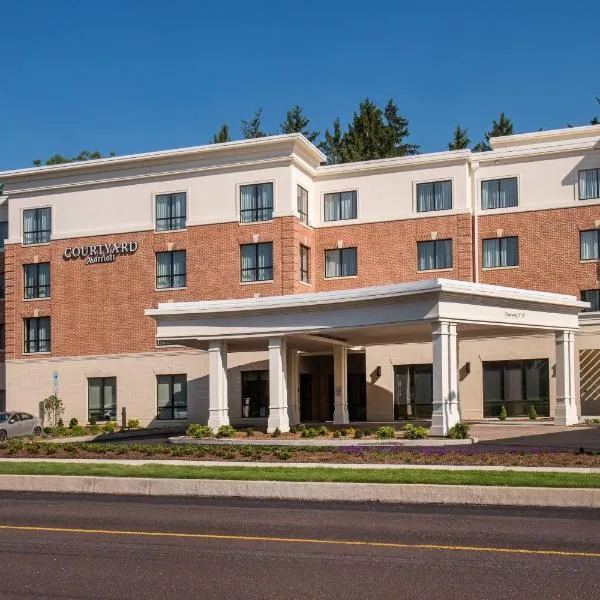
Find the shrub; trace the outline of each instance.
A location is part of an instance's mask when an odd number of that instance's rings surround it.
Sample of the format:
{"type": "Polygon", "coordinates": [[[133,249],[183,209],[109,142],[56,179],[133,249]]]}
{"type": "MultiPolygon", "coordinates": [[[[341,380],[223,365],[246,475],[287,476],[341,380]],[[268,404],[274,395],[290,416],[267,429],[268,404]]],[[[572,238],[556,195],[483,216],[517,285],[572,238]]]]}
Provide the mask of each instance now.
{"type": "Polygon", "coordinates": [[[531,420],[536,420],[538,417],[537,412],[534,406],[532,405],[529,410],[528,414],[528,418],[531,420]]]}
{"type": "Polygon", "coordinates": [[[348,430],[344,428],[339,431],[339,432],[342,437],[346,437],[348,434],[348,430]]]}
{"type": "Polygon", "coordinates": [[[306,431],[306,425],[302,423],[294,425],[290,428],[290,432],[292,433],[296,433],[301,434],[305,429],[306,431]]]}
{"type": "Polygon", "coordinates": [[[53,431],[53,428],[48,426],[47,426],[43,428],[43,430],[44,434],[49,435],[51,435],[53,431]]]}
{"type": "Polygon", "coordinates": [[[104,433],[110,434],[115,432],[116,430],[116,423],[112,421],[107,421],[109,422],[106,422],[103,428],[104,433]]]}
{"type": "Polygon", "coordinates": [[[353,438],[356,439],[361,439],[363,436],[363,432],[358,428],[354,430],[353,438]]]}
{"type": "Polygon", "coordinates": [[[273,451],[273,455],[278,458],[282,460],[288,460],[292,455],[292,450],[288,448],[278,448],[273,451]]]}
{"type": "Polygon", "coordinates": [[[404,438],[412,440],[419,439],[424,439],[428,438],[429,434],[428,430],[423,427],[414,425],[409,423],[404,426],[402,430],[404,435],[404,438]]]}
{"type": "Polygon", "coordinates": [[[71,418],[69,422],[69,429],[72,429],[78,425],[78,420],[75,418],[71,418]]]}
{"type": "Polygon", "coordinates": [[[70,427],[70,433],[74,436],[85,436],[87,432],[86,432],[85,428],[77,424],[72,427],[70,427]]]}
{"type": "Polygon", "coordinates": [[[386,426],[382,426],[377,429],[375,434],[378,439],[394,439],[396,434],[395,429],[392,427],[386,426]]]}
{"type": "Polygon", "coordinates": [[[333,438],[336,439],[341,437],[341,432],[336,430],[336,431],[333,432],[333,438]]]}
{"type": "Polygon", "coordinates": [[[138,419],[129,419],[127,422],[127,428],[131,430],[135,430],[140,428],[140,423],[138,419]]]}
{"type": "Polygon", "coordinates": [[[230,425],[221,425],[218,430],[217,433],[216,437],[221,438],[231,438],[235,437],[236,431],[235,427],[234,427],[230,425]]]}
{"type": "Polygon", "coordinates": [[[94,435],[99,433],[101,430],[100,426],[95,423],[89,425],[89,433],[94,435]]]}
{"type": "Polygon", "coordinates": [[[317,436],[325,436],[329,435],[330,431],[329,430],[326,426],[322,426],[317,429],[317,436]]]}
{"type": "Polygon", "coordinates": [[[468,439],[470,430],[470,425],[465,423],[457,423],[448,431],[448,437],[452,439],[468,439]]]}
{"type": "Polygon", "coordinates": [[[91,426],[96,425],[97,422],[95,417],[92,414],[89,419],[89,425],[91,426]]]}
{"type": "Polygon", "coordinates": [[[372,434],[371,430],[367,429],[363,429],[362,432],[364,436],[370,436],[372,434]]]}
{"type": "Polygon", "coordinates": [[[65,428],[63,419],[61,418],[60,417],[57,423],[57,427],[60,429],[64,429],[65,428]]]}
{"type": "Polygon", "coordinates": [[[204,438],[213,436],[213,431],[209,426],[205,425],[195,424],[190,424],[186,431],[186,435],[196,438],[204,438]]]}
{"type": "Polygon", "coordinates": [[[304,438],[313,438],[317,436],[317,430],[313,428],[304,428],[300,433],[301,437],[304,438]]]}
{"type": "Polygon", "coordinates": [[[249,437],[253,436],[254,434],[254,430],[253,428],[250,428],[246,429],[246,436],[249,437]]]}
{"type": "Polygon", "coordinates": [[[281,429],[280,431],[279,427],[276,427],[274,431],[273,431],[271,435],[273,438],[277,438],[281,436],[281,429]]]}
{"type": "Polygon", "coordinates": [[[502,405],[499,416],[499,420],[503,421],[507,420],[507,414],[506,407],[503,405],[502,405]]]}

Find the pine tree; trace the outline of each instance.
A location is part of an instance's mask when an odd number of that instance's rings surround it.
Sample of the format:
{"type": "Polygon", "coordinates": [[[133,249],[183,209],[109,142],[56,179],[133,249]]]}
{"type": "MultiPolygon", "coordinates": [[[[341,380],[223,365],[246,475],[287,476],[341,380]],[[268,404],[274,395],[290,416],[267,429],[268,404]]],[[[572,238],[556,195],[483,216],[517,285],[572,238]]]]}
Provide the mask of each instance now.
{"type": "Polygon", "coordinates": [[[491,150],[490,138],[495,137],[500,137],[514,134],[512,121],[502,112],[498,121],[493,120],[491,130],[485,133],[485,141],[479,142],[472,150],[476,152],[487,151],[491,150]]]}
{"type": "Polygon", "coordinates": [[[308,129],[310,121],[303,113],[303,108],[297,104],[287,112],[285,121],[280,126],[281,131],[283,134],[300,133],[310,141],[313,142],[317,139],[320,133],[319,131],[311,131],[308,129]]]}
{"type": "Polygon", "coordinates": [[[387,157],[392,156],[400,156],[413,155],[418,153],[418,145],[405,143],[403,140],[409,136],[408,123],[407,119],[398,114],[398,108],[390,97],[384,111],[384,115],[390,137],[387,147],[384,152],[387,157]]]}
{"type": "Polygon", "coordinates": [[[460,127],[460,125],[457,125],[455,130],[453,139],[448,145],[448,150],[461,150],[469,148],[470,140],[467,135],[468,130],[460,127]]]}
{"type": "MultiPolygon", "coordinates": [[[[590,124],[593,125],[599,125],[600,123],[600,119],[597,117],[599,116],[595,116],[591,119],[590,124]]],[[[596,101],[600,104],[600,97],[596,97],[596,101]]]]}
{"type": "Polygon", "coordinates": [[[319,147],[326,156],[329,164],[337,164],[342,162],[342,157],[343,135],[341,129],[340,119],[336,118],[333,125],[333,133],[330,133],[327,128],[324,135],[324,140],[319,145],[319,147]]]}
{"type": "Polygon", "coordinates": [[[211,143],[215,144],[218,143],[225,143],[231,141],[230,135],[229,128],[227,124],[223,124],[217,133],[213,137],[211,143]]]}
{"type": "Polygon", "coordinates": [[[355,113],[346,133],[343,137],[342,150],[342,162],[352,162],[378,159],[383,157],[387,147],[391,145],[392,133],[387,131],[383,119],[383,112],[372,102],[367,98],[359,105],[359,112],[355,113]]]}
{"type": "Polygon", "coordinates": [[[261,130],[261,122],[262,108],[258,108],[251,119],[247,121],[242,119],[241,127],[244,138],[248,139],[266,137],[268,134],[261,130]]]}

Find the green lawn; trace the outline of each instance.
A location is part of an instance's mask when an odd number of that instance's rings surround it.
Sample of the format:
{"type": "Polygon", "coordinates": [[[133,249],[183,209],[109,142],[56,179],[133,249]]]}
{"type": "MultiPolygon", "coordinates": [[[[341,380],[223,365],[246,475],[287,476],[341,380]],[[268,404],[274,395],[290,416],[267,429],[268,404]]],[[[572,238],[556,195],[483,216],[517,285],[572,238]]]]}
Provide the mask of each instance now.
{"type": "Polygon", "coordinates": [[[208,467],[169,465],[143,465],[137,466],[113,464],[74,464],[46,462],[0,462],[0,474],[29,475],[40,475],[138,477],[193,479],[215,479],[238,480],[318,482],[438,484],[513,486],[524,487],[557,487],[600,488],[600,474],[541,473],[506,471],[462,471],[406,469],[357,469],[345,468],[333,469],[325,467],[312,468],[276,467],[208,467]]]}

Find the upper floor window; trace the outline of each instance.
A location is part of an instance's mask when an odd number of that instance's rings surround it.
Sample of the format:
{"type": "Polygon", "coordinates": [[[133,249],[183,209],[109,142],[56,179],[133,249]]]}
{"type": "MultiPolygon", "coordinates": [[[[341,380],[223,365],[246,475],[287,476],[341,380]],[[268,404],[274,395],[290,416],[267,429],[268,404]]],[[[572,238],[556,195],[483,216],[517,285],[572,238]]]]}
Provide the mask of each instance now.
{"type": "Polygon", "coordinates": [[[333,221],[353,219],[357,219],[357,192],[354,190],[344,192],[330,193],[324,194],[324,221],[333,221]]]}
{"type": "Polygon", "coordinates": [[[186,250],[178,251],[160,252],[156,253],[156,285],[157,289],[177,288],[182,288],[186,286],[186,250]]]}
{"type": "Polygon", "coordinates": [[[444,210],[448,210],[452,209],[452,181],[446,181],[425,183],[418,183],[416,187],[417,195],[417,212],[424,212],[444,210]]]}
{"type": "Polygon", "coordinates": [[[297,188],[297,208],[301,222],[308,225],[308,191],[302,187],[298,185],[297,188]]]}
{"type": "Polygon", "coordinates": [[[304,245],[300,245],[300,278],[302,282],[306,283],[310,283],[309,270],[309,265],[310,249],[304,245]]]}
{"type": "Polygon", "coordinates": [[[446,239],[440,240],[422,241],[417,243],[417,271],[423,271],[442,269],[448,269],[452,268],[452,239],[446,239]]]}
{"type": "Polygon", "coordinates": [[[186,193],[161,194],[156,196],[156,231],[164,231],[184,229],[186,225],[186,193]]]}
{"type": "Polygon", "coordinates": [[[518,236],[506,237],[486,239],[483,240],[483,268],[507,267],[512,266],[519,266],[518,236]]]}
{"type": "Polygon", "coordinates": [[[264,183],[262,184],[244,185],[240,187],[240,222],[245,223],[273,220],[273,183],[264,183]]]}
{"type": "Polygon", "coordinates": [[[6,221],[0,221],[0,249],[4,247],[6,238],[7,240],[8,238],[8,222],[6,221]]]}
{"type": "Polygon", "coordinates": [[[357,275],[357,247],[351,247],[349,248],[343,248],[328,250],[325,251],[325,277],[329,278],[355,276],[357,275]]]}
{"type": "Polygon", "coordinates": [[[600,169],[579,170],[579,200],[596,199],[600,198],[600,169]]]}
{"type": "Polygon", "coordinates": [[[594,289],[592,290],[585,290],[581,292],[581,297],[582,301],[586,302],[590,302],[591,305],[590,308],[584,310],[584,312],[600,312],[600,289],[594,289]]]}
{"type": "Polygon", "coordinates": [[[50,241],[51,229],[51,208],[37,208],[35,209],[28,209],[23,211],[23,243],[27,245],[32,244],[45,243],[50,241]]]}
{"type": "Polygon", "coordinates": [[[273,251],[271,242],[266,243],[248,244],[244,244],[240,246],[241,262],[241,282],[265,281],[269,281],[273,279],[273,251]]]}
{"type": "Polygon", "coordinates": [[[599,251],[600,247],[600,229],[593,229],[595,230],[580,231],[580,260],[598,260],[600,257],[599,251]]]}
{"type": "Polygon", "coordinates": [[[51,326],[50,317],[37,317],[35,318],[28,318],[24,319],[25,332],[24,341],[24,353],[50,352],[51,348],[51,326]]]}
{"type": "Polygon", "coordinates": [[[50,263],[37,263],[24,265],[24,299],[45,298],[50,297],[50,263]]]}
{"type": "Polygon", "coordinates": [[[518,181],[516,177],[507,178],[483,181],[481,182],[482,200],[482,209],[492,209],[512,207],[518,206],[518,181]]]}

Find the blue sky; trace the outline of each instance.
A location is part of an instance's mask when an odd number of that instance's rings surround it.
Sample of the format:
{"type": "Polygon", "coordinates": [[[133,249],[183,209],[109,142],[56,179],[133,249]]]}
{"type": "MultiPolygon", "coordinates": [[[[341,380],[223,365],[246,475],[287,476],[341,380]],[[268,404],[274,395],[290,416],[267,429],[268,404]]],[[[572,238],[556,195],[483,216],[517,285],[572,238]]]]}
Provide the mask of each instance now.
{"type": "Polygon", "coordinates": [[[263,108],[265,130],[276,132],[289,107],[300,103],[316,128],[323,132],[338,115],[346,124],[365,95],[382,105],[391,96],[410,122],[410,140],[426,151],[444,150],[457,122],[468,128],[471,139],[476,143],[502,110],[512,118],[518,132],[587,123],[600,109],[594,98],[600,95],[600,1],[574,0],[568,3],[546,0],[388,2],[320,1],[286,2],[111,0],[100,2],[65,1],[61,3],[35,0],[26,2],[5,2],[0,10],[0,170],[29,166],[34,158],[44,159],[57,152],[71,156],[83,149],[122,154],[205,144],[222,123],[228,123],[238,138],[240,118],[250,117],[257,106],[263,108]]]}

